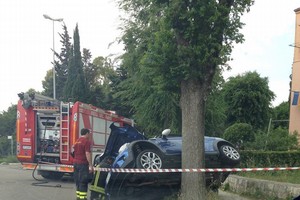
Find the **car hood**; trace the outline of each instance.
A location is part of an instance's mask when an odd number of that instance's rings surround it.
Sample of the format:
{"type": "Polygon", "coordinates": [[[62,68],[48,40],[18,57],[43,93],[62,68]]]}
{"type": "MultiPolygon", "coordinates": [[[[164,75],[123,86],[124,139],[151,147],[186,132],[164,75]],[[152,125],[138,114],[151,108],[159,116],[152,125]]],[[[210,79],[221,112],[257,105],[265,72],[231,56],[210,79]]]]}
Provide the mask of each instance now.
{"type": "Polygon", "coordinates": [[[120,147],[124,144],[129,143],[133,141],[140,140],[144,140],[148,139],[133,127],[129,125],[126,124],[122,127],[117,127],[113,122],[110,126],[111,132],[103,155],[101,156],[104,158],[108,156],[111,156],[116,157],[118,154],[120,147]]]}

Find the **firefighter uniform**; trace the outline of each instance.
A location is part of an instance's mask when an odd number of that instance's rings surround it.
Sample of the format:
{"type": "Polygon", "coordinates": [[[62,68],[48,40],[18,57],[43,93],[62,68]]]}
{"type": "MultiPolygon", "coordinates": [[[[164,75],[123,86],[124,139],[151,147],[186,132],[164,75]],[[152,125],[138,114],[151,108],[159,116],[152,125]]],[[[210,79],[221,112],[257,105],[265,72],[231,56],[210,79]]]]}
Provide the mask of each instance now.
{"type": "Polygon", "coordinates": [[[89,178],[89,172],[90,174],[93,170],[91,162],[91,149],[90,132],[88,129],[84,128],[82,129],[81,130],[81,137],[77,139],[76,143],[74,145],[74,156],[73,160],[74,172],[74,178],[76,185],[76,199],[79,200],[87,200],[87,194],[89,178]]]}
{"type": "MultiPolygon", "coordinates": [[[[107,175],[107,172],[101,172],[98,170],[96,170],[95,174],[94,172],[94,177],[91,184],[89,190],[90,188],[91,194],[91,199],[89,200],[105,200],[105,177],[103,177],[107,175]],[[101,175],[103,176],[100,176],[101,175]]],[[[97,165],[96,168],[100,168],[100,165],[97,165]]]]}
{"type": "MultiPolygon", "coordinates": [[[[106,195],[105,190],[106,179],[108,172],[104,172],[99,170],[95,170],[93,179],[89,188],[91,192],[91,196],[90,200],[104,200],[106,199],[106,195]]],[[[96,169],[101,168],[110,168],[113,161],[114,160],[110,157],[106,158],[101,162],[101,163],[96,166],[96,169]]]]}

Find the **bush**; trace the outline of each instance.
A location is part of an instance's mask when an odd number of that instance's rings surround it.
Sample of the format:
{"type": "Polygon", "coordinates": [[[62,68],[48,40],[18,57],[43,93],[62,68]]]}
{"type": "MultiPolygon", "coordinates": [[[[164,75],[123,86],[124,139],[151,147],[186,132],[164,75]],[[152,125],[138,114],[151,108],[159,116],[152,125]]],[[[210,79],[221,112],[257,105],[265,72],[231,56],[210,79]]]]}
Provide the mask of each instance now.
{"type": "Polygon", "coordinates": [[[241,151],[241,167],[247,167],[251,168],[256,167],[283,167],[300,166],[300,151],[264,151],[260,150],[262,151],[241,151]]]}
{"type": "Polygon", "coordinates": [[[251,125],[246,123],[235,123],[226,129],[223,136],[224,136],[224,138],[232,143],[237,146],[244,145],[245,145],[250,142],[253,142],[255,138],[253,129],[251,125]]]}
{"type": "Polygon", "coordinates": [[[265,149],[263,150],[272,151],[281,151],[294,150],[298,148],[297,135],[298,134],[289,134],[289,133],[288,129],[282,128],[280,127],[271,131],[269,134],[263,133],[259,133],[255,134],[255,142],[254,142],[249,145],[251,149],[258,150],[265,149]]]}
{"type": "Polygon", "coordinates": [[[0,158],[0,163],[4,162],[7,163],[18,163],[19,162],[16,156],[6,156],[8,157],[4,157],[0,158]]]}

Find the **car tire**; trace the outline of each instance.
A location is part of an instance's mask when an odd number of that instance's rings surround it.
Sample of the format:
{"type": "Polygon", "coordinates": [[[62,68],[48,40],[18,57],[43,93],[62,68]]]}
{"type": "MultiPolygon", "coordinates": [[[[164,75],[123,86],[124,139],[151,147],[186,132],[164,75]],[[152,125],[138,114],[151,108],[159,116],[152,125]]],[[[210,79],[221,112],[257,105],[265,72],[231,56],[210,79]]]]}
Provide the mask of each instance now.
{"type": "Polygon", "coordinates": [[[136,164],[137,168],[148,169],[159,169],[163,168],[163,160],[160,152],[156,150],[152,149],[147,149],[139,153],[136,159],[136,164]]]}
{"type": "Polygon", "coordinates": [[[231,145],[225,144],[226,145],[222,145],[219,149],[220,154],[222,161],[228,164],[238,164],[240,161],[240,155],[238,151],[233,147],[231,145]]]}

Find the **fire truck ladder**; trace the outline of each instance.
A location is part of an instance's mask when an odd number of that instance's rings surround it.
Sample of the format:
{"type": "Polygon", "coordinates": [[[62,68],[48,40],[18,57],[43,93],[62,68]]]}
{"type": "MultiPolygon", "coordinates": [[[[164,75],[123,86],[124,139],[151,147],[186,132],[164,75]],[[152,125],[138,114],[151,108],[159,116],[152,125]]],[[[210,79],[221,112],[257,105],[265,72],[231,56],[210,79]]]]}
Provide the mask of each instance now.
{"type": "Polygon", "coordinates": [[[70,108],[70,107],[69,103],[65,103],[61,102],[60,111],[61,111],[60,118],[61,119],[60,130],[61,135],[60,138],[60,157],[61,161],[68,161],[69,159],[70,154],[69,137],[69,118],[70,112],[69,114],[70,108]]]}

